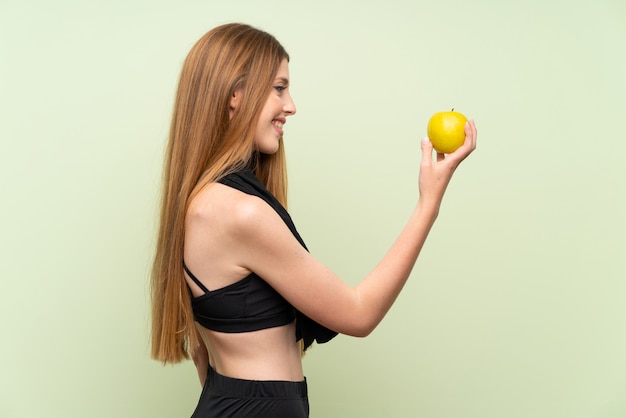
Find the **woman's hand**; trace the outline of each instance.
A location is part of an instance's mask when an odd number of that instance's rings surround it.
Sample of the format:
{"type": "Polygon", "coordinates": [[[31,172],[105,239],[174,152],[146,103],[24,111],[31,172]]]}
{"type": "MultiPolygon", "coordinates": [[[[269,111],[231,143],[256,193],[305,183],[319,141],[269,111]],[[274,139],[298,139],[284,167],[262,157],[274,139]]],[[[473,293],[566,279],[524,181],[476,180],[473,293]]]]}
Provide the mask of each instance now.
{"type": "Polygon", "coordinates": [[[419,179],[420,200],[424,203],[434,204],[438,207],[442,200],[448,184],[454,172],[459,165],[476,147],[477,130],[473,120],[467,122],[465,126],[465,140],[462,146],[450,154],[437,153],[435,161],[433,158],[433,146],[428,138],[424,138],[421,144],[422,152],[422,156],[419,179]]]}

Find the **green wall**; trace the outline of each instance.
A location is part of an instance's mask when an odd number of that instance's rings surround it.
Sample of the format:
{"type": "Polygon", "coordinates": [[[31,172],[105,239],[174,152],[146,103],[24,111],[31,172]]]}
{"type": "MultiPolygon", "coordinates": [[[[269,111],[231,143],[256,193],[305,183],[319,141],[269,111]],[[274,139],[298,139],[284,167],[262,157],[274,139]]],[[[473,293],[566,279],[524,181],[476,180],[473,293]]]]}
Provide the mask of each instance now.
{"type": "Polygon", "coordinates": [[[430,114],[453,107],[478,121],[479,149],[459,170],[450,187],[443,208],[409,284],[379,328],[367,340],[339,336],[333,343],[315,347],[304,359],[314,417],[535,418],[616,418],[626,416],[626,258],[625,77],[626,3],[621,0],[571,1],[314,1],[167,1],[0,0],[0,204],[2,275],[0,279],[0,417],[183,417],[191,414],[200,390],[192,363],[166,368],[149,359],[147,278],[152,255],[162,155],[178,73],[188,49],[207,30],[226,21],[243,21],[275,33],[292,55],[291,75],[298,114],[285,126],[291,185],[290,210],[311,251],[350,283],[356,284],[384,253],[415,204],[420,142],[430,114]]]}

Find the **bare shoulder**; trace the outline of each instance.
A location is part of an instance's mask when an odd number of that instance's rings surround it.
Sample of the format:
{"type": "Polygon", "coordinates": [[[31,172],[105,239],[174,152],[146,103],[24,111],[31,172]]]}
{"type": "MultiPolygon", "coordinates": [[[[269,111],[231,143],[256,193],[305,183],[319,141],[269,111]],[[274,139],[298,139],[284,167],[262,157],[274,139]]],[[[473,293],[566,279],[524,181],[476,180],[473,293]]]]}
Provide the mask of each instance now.
{"type": "Polygon", "coordinates": [[[269,216],[274,212],[262,199],[219,183],[209,185],[201,191],[192,200],[187,211],[187,227],[207,227],[214,228],[218,226],[228,229],[228,233],[244,232],[269,216]]]}

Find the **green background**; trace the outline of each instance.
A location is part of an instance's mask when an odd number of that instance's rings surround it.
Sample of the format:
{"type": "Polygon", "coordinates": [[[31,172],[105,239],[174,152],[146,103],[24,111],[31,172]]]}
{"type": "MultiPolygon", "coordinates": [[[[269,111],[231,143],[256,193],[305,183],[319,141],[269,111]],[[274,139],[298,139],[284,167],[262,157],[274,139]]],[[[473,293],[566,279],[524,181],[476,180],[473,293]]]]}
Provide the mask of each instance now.
{"type": "Polygon", "coordinates": [[[567,1],[312,1],[42,1],[0,0],[0,205],[2,274],[0,282],[0,417],[185,417],[192,413],[200,390],[192,363],[164,367],[149,359],[147,283],[153,248],[162,157],[177,78],[184,58],[193,43],[212,26],[232,21],[247,22],[275,34],[291,54],[292,91],[299,113],[285,126],[290,177],[290,212],[313,253],[351,284],[356,284],[385,252],[411,212],[417,198],[419,143],[431,113],[453,107],[477,121],[480,145],[453,178],[440,215],[406,289],[380,326],[366,340],[340,336],[330,344],[317,346],[304,359],[314,417],[535,418],[616,418],[626,416],[626,216],[625,187],[626,3],[621,0],[567,1]]]}

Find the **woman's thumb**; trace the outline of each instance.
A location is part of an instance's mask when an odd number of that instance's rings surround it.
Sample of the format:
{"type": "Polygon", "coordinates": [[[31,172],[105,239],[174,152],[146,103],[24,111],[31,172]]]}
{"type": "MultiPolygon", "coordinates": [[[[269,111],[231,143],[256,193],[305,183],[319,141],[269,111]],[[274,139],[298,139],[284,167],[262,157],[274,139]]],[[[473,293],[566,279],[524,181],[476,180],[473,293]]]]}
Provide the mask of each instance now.
{"type": "Polygon", "coordinates": [[[428,137],[424,137],[421,142],[422,156],[422,163],[424,163],[428,162],[428,163],[432,162],[432,157],[433,147],[428,137]]]}

